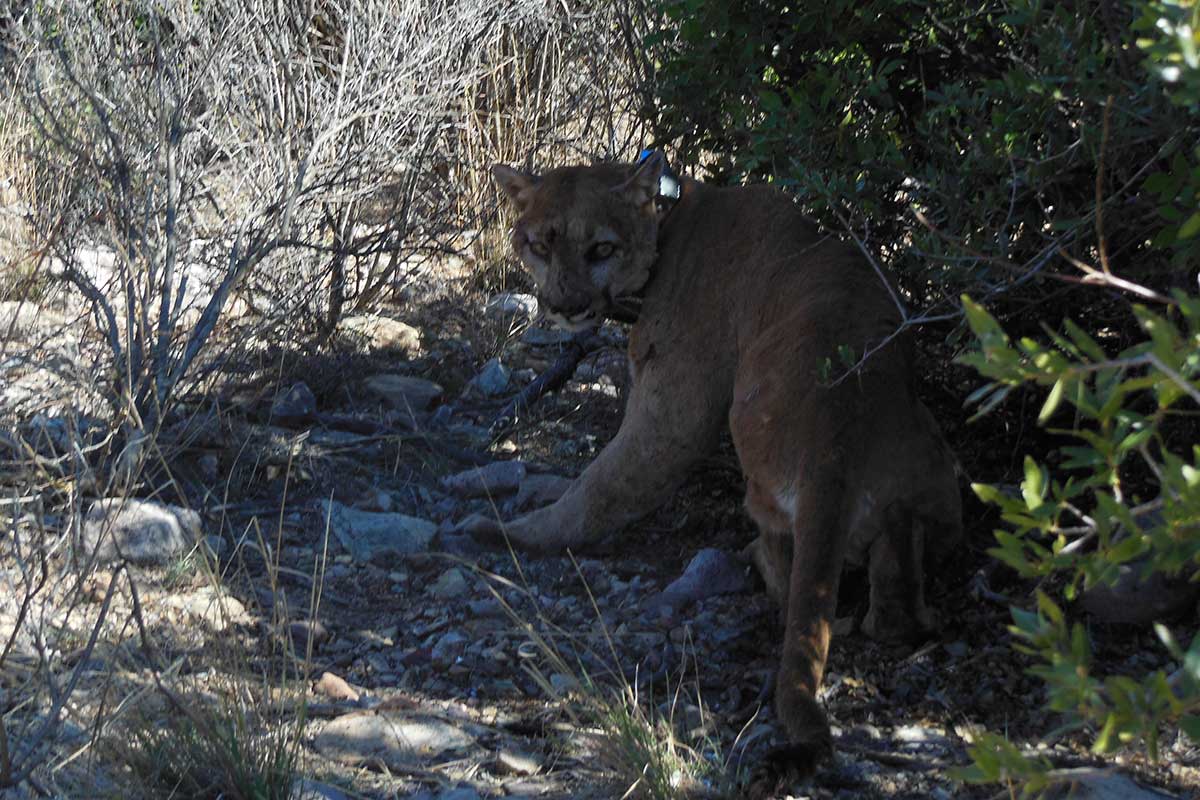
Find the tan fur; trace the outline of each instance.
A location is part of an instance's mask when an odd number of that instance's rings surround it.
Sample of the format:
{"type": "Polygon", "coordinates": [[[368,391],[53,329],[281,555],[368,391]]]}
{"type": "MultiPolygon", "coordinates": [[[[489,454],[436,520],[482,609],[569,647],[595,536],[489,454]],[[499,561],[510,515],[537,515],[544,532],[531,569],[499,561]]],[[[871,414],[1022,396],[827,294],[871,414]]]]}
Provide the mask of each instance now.
{"type": "Polygon", "coordinates": [[[625,306],[623,297],[644,288],[644,304],[630,336],[629,353],[634,379],[621,429],[558,502],[503,525],[511,541],[530,549],[561,550],[613,533],[669,498],[693,463],[711,449],[728,423],[747,482],[746,507],[763,532],[748,550],[783,612],[783,651],[775,705],[800,763],[829,751],[829,728],[815,697],[824,669],[843,562],[868,564],[871,589],[864,632],[883,640],[908,639],[934,624],[923,595],[924,556],[947,551],[961,538],[960,500],[952,461],[933,418],[916,397],[908,350],[894,334],[901,320],[884,284],[857,252],[814,228],[786,196],[766,187],[716,188],[685,179],[681,198],[660,223],[653,201],[662,161],[654,157],[639,169],[624,164],[556,169],[539,178],[496,166],[494,173],[521,213],[513,234],[514,247],[532,271],[549,314],[571,327],[584,327],[625,306]],[[862,367],[845,376],[837,351],[847,345],[858,355],[878,347],[862,367]],[[616,243],[613,257],[600,269],[586,257],[598,238],[616,243]]]}

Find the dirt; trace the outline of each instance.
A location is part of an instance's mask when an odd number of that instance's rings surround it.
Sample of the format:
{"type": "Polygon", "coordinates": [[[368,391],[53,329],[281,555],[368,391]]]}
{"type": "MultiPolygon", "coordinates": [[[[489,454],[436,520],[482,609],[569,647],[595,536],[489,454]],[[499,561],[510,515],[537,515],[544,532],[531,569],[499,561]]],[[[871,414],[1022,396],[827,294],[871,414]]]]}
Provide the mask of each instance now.
{"type": "MultiPolygon", "coordinates": [[[[579,681],[606,698],[635,686],[644,707],[661,711],[723,773],[750,783],[761,760],[780,740],[769,699],[779,650],[778,615],[747,565],[750,590],[707,598],[687,608],[647,609],[642,603],[680,575],[700,548],[718,548],[734,557],[756,534],[741,508],[743,482],[729,441],[700,465],[670,504],[627,530],[570,556],[538,557],[480,550],[454,528],[470,512],[490,509],[492,499],[463,499],[445,491],[441,478],[487,461],[521,459],[532,474],[576,475],[618,429],[622,408],[621,327],[609,330],[610,348],[593,353],[587,376],[540,400],[510,432],[490,439],[486,427],[523,379],[498,397],[482,397],[467,388],[487,360],[498,355],[514,372],[545,369],[555,348],[522,345],[520,322],[485,320],[481,298],[430,291],[387,313],[422,330],[423,355],[343,349],[317,356],[282,354],[269,375],[234,384],[191,408],[206,427],[203,437],[181,435],[170,454],[172,480],[165,494],[202,512],[206,531],[224,542],[215,560],[222,585],[246,610],[218,633],[185,610],[153,612],[159,664],[183,658],[192,673],[220,672],[233,645],[243,673],[274,676],[295,669],[293,687],[310,706],[301,736],[303,770],[321,785],[363,796],[617,798],[629,786],[611,768],[579,681]],[[398,512],[430,520],[440,528],[430,552],[353,560],[329,529],[320,502],[331,499],[366,512],[398,512]],[[381,371],[423,377],[444,386],[443,410],[404,417],[361,392],[362,378],[381,371]],[[463,734],[415,754],[381,743],[380,715],[392,721],[434,720],[463,734]],[[301,379],[314,391],[318,411],[342,422],[274,424],[268,412],[273,396],[301,379]],[[330,744],[336,728],[352,742],[360,724],[371,734],[356,747],[330,744]]],[[[914,647],[882,647],[856,630],[866,609],[866,576],[849,572],[841,585],[837,628],[821,698],[834,726],[836,758],[807,780],[774,784],[766,796],[829,798],[993,798],[997,789],[958,783],[953,770],[966,765],[972,736],[985,728],[1031,747],[1063,721],[1044,709],[1044,690],[1010,642],[1008,601],[1027,604],[1033,585],[1017,580],[985,555],[998,519],[971,496],[966,481],[1015,482],[1023,452],[1045,444],[1021,398],[980,424],[968,425],[959,400],[973,386],[970,374],[949,364],[942,331],[928,331],[919,354],[926,396],[964,464],[966,545],[933,576],[928,598],[943,623],[938,636],[914,647]]],[[[1090,753],[1087,732],[1061,733],[1039,751],[1057,767],[1115,766],[1144,784],[1192,797],[1200,777],[1200,750],[1175,731],[1166,733],[1157,765],[1132,748],[1102,759],[1090,753]]],[[[1093,625],[1098,671],[1140,673],[1167,665],[1150,635],[1093,625]]],[[[211,581],[195,561],[169,569],[136,571],[145,607],[167,609],[166,597],[195,595],[211,581]]],[[[165,486],[151,474],[145,486],[165,486]]]]}

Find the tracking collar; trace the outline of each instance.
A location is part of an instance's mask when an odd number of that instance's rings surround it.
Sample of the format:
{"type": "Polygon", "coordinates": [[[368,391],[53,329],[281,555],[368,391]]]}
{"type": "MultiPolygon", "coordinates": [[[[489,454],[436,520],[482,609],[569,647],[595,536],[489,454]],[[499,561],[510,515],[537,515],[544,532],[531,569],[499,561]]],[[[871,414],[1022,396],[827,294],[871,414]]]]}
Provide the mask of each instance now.
{"type": "MultiPolygon", "coordinates": [[[[655,203],[659,213],[660,222],[669,213],[681,196],[681,186],[679,178],[670,167],[664,156],[664,168],[659,180],[659,190],[655,198],[655,203]]],[[[656,151],[651,149],[643,149],[635,162],[640,165],[656,151]]]]}

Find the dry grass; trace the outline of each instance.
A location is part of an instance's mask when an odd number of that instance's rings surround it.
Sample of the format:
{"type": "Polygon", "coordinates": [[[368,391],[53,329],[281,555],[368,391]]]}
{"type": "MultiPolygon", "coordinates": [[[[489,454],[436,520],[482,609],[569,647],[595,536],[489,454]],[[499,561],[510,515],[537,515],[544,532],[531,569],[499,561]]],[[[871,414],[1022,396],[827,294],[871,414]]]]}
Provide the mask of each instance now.
{"type": "Polygon", "coordinates": [[[489,67],[463,93],[464,121],[453,149],[461,155],[449,173],[458,191],[455,207],[463,227],[476,233],[469,247],[477,265],[476,283],[487,292],[527,289],[527,278],[511,270],[507,234],[513,218],[507,203],[501,203],[488,167],[498,162],[529,169],[600,160],[632,160],[646,141],[647,131],[638,114],[643,98],[634,82],[626,41],[619,32],[629,23],[623,3],[612,3],[584,12],[569,13],[564,6],[547,20],[510,26],[488,43],[482,62],[489,67]]]}
{"type": "MultiPolygon", "coordinates": [[[[542,658],[523,660],[521,667],[579,728],[588,732],[594,745],[598,772],[619,787],[619,797],[653,800],[724,800],[738,797],[748,778],[729,759],[737,749],[737,741],[727,751],[707,723],[707,713],[699,689],[699,665],[693,656],[689,677],[686,650],[676,674],[666,676],[665,702],[640,692],[637,679],[630,681],[622,672],[611,634],[577,563],[574,567],[591,603],[600,633],[601,644],[586,643],[546,618],[530,588],[466,562],[462,564],[481,576],[514,624],[522,628],[542,658]],[[502,595],[502,590],[515,591],[534,612],[530,616],[522,613],[502,595]],[[606,665],[598,672],[588,669],[576,654],[580,648],[588,649],[591,660],[606,665]],[[685,700],[692,700],[700,719],[690,721],[683,709],[685,700]],[[551,680],[550,675],[568,676],[568,683],[551,680]]],[[[510,550],[520,580],[525,580],[515,553],[510,550]]]]}

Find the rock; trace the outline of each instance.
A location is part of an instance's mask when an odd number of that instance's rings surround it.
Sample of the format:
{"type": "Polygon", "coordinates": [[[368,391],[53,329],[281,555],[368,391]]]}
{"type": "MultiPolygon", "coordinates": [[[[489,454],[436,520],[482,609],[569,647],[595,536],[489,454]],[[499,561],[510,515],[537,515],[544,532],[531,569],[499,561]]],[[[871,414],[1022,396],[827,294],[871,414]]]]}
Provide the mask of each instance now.
{"type": "Polygon", "coordinates": [[[330,635],[328,629],[318,620],[296,620],[288,624],[288,634],[296,654],[302,654],[306,652],[310,643],[314,651],[322,644],[328,640],[330,635]]]}
{"type": "Polygon", "coordinates": [[[372,488],[367,490],[359,500],[354,505],[357,509],[370,512],[391,512],[394,506],[394,501],[392,495],[388,492],[381,489],[376,489],[372,488]]]}
{"type": "Polygon", "coordinates": [[[314,691],[332,699],[357,703],[361,695],[341,677],[333,673],[324,672],[314,686],[314,691]]]}
{"type": "Polygon", "coordinates": [[[425,790],[409,796],[409,800],[482,800],[482,796],[474,789],[470,787],[458,787],[444,790],[439,793],[435,793],[429,790],[425,790]]]}
{"type": "Polygon", "coordinates": [[[544,347],[564,344],[571,340],[574,335],[572,332],[556,328],[543,328],[530,326],[521,336],[521,341],[525,344],[536,347],[544,347]]]}
{"type": "Polygon", "coordinates": [[[313,745],[319,752],[342,763],[357,764],[377,759],[393,770],[407,772],[411,767],[423,765],[443,753],[467,749],[474,745],[474,739],[463,730],[435,717],[402,714],[398,712],[352,714],[340,717],[326,724],[313,739],[313,745]]]}
{"type": "Polygon", "coordinates": [[[1153,573],[1142,581],[1145,559],[1138,559],[1131,562],[1119,565],[1116,583],[1112,585],[1097,585],[1084,592],[1079,602],[1082,608],[1105,622],[1143,626],[1155,622],[1171,621],[1193,611],[1200,596],[1200,583],[1190,580],[1186,572],[1176,577],[1169,577],[1160,573],[1153,573]]]}
{"type": "Polygon", "coordinates": [[[548,505],[556,501],[563,495],[573,482],[570,478],[549,474],[534,474],[526,476],[521,482],[519,489],[513,505],[515,510],[524,510],[548,505]]]}
{"type": "Polygon", "coordinates": [[[48,308],[40,307],[31,301],[2,301],[0,305],[0,341],[8,340],[10,336],[14,339],[22,338],[37,330],[48,331],[64,326],[67,322],[62,315],[48,308]]]}
{"type": "Polygon", "coordinates": [[[471,380],[471,385],[487,397],[492,397],[505,393],[511,382],[511,370],[495,358],[488,361],[478,375],[471,380]]]}
{"type": "Polygon", "coordinates": [[[516,491],[526,478],[527,467],[519,461],[498,461],[479,468],[474,468],[443,478],[442,483],[447,490],[461,497],[478,497],[502,495],[516,491]]]}
{"type": "Polygon", "coordinates": [[[315,396],[307,385],[301,381],[289,387],[283,392],[275,397],[271,407],[271,416],[274,421],[284,425],[289,425],[302,423],[313,420],[317,409],[315,396]]]}
{"type": "Polygon", "coordinates": [[[150,501],[116,498],[95,501],[82,521],[80,536],[80,545],[84,558],[90,558],[94,552],[99,562],[109,562],[123,558],[135,564],[148,565],[163,565],[183,555],[194,546],[201,536],[201,523],[199,515],[190,509],[150,501]]]}
{"type": "Polygon", "coordinates": [[[514,317],[518,317],[531,319],[537,315],[539,306],[537,298],[533,295],[520,293],[501,293],[491,297],[487,302],[484,310],[486,316],[499,319],[514,317]]]}
{"type": "Polygon", "coordinates": [[[496,765],[501,771],[524,776],[532,775],[538,773],[542,767],[540,761],[533,756],[505,748],[501,748],[496,755],[496,765]]]}
{"type": "Polygon", "coordinates": [[[335,787],[307,778],[296,779],[292,786],[292,793],[288,796],[294,800],[350,800],[349,796],[335,787]]]}
{"type": "Polygon", "coordinates": [[[467,607],[471,617],[477,618],[492,617],[492,616],[499,617],[504,615],[504,608],[500,601],[494,597],[489,597],[481,600],[473,600],[468,603],[467,607]]]}
{"type": "Polygon", "coordinates": [[[468,787],[460,787],[447,790],[438,795],[438,800],[482,800],[481,796],[475,789],[468,787]]]}
{"type": "Polygon", "coordinates": [[[235,624],[247,623],[250,619],[244,605],[236,598],[215,587],[206,585],[188,594],[168,596],[161,601],[167,608],[172,608],[207,624],[215,631],[220,632],[235,624]]]}
{"type": "Polygon", "coordinates": [[[895,741],[907,745],[915,745],[936,748],[945,750],[951,748],[951,742],[940,728],[917,725],[904,725],[893,730],[892,737],[895,741]]]}
{"type": "Polygon", "coordinates": [[[469,586],[465,577],[460,569],[452,568],[445,571],[429,589],[430,594],[436,598],[446,600],[459,597],[468,592],[469,586]]]}
{"type": "Polygon", "coordinates": [[[1052,772],[1060,792],[1050,791],[1049,796],[1068,797],[1072,800],[1165,800],[1174,796],[1156,790],[1144,788],[1129,778],[1113,770],[1085,767],[1084,768],[1062,769],[1052,772]]]}
{"type": "Polygon", "coordinates": [[[364,340],[370,349],[395,349],[404,351],[409,357],[415,357],[421,354],[421,332],[416,328],[403,322],[384,317],[371,315],[360,315],[346,318],[341,321],[340,328],[343,333],[364,340]]]}
{"type": "Polygon", "coordinates": [[[440,666],[448,666],[454,663],[458,657],[462,654],[470,640],[466,635],[457,631],[450,631],[440,637],[431,650],[430,656],[433,663],[440,666]]]}
{"type": "Polygon", "coordinates": [[[381,399],[391,407],[404,411],[424,411],[443,394],[443,387],[433,382],[420,378],[389,373],[379,373],[366,379],[364,386],[367,391],[381,399]]]}
{"type": "Polygon", "coordinates": [[[437,529],[435,524],[426,520],[398,513],[374,513],[357,510],[333,501],[322,501],[319,505],[323,517],[327,517],[337,539],[354,560],[365,563],[385,553],[405,554],[427,551],[437,529]]]}
{"type": "Polygon", "coordinates": [[[646,607],[651,609],[664,605],[668,605],[680,610],[694,602],[717,595],[738,592],[746,589],[745,567],[737,558],[722,550],[706,548],[698,552],[681,575],[660,593],[646,602],[646,607]]]}

